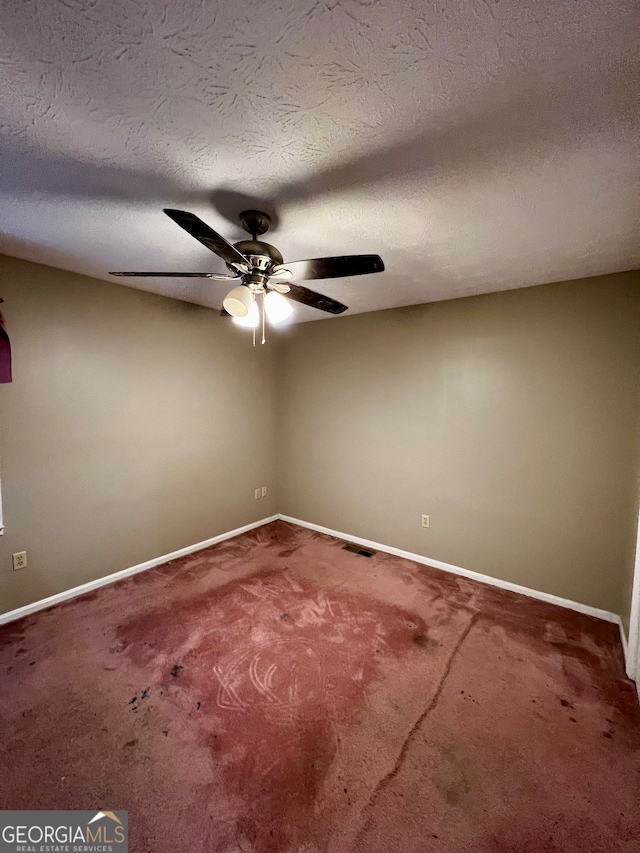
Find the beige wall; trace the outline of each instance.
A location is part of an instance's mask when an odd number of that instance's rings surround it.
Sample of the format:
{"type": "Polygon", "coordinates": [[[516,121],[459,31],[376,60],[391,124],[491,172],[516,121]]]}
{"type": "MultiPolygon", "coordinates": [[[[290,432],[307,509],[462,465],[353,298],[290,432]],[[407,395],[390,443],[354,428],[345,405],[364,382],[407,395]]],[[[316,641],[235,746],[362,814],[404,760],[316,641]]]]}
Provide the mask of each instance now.
{"type": "Polygon", "coordinates": [[[275,346],[252,348],[249,335],[241,333],[213,311],[46,267],[0,257],[0,293],[13,347],[14,383],[0,387],[0,447],[5,533],[0,539],[0,611],[5,611],[276,513],[277,507],[275,428],[275,346]],[[27,549],[29,566],[22,572],[12,572],[11,553],[27,549]],[[254,488],[267,484],[269,497],[254,501],[254,488]]]}
{"type": "Polygon", "coordinates": [[[210,310],[0,256],[1,290],[14,351],[14,383],[0,387],[0,452],[6,534],[0,538],[0,611],[8,610],[279,512],[627,615],[629,608],[637,511],[640,409],[640,274],[632,273],[304,324],[254,350],[248,337],[210,310]],[[27,549],[30,567],[21,573],[11,571],[11,553],[27,549]],[[269,497],[255,502],[253,488],[267,484],[269,497]],[[431,515],[431,529],[419,527],[422,512],[431,515]]]}
{"type": "Polygon", "coordinates": [[[567,598],[627,615],[637,516],[640,335],[640,274],[631,273],[335,319],[294,328],[284,340],[280,397],[281,513],[567,598]],[[432,516],[429,530],[420,526],[422,512],[432,516]]]}

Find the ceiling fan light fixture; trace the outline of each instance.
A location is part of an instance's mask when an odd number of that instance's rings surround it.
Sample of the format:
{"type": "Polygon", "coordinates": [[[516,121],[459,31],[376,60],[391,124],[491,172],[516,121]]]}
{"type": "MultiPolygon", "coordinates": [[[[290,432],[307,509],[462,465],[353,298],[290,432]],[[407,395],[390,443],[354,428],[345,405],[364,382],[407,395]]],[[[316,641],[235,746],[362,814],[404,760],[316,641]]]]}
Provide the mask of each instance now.
{"type": "Polygon", "coordinates": [[[292,314],[291,300],[334,315],[340,314],[347,310],[347,306],[293,281],[360,276],[384,271],[384,263],[378,255],[346,255],[294,261],[284,265],[282,255],[276,247],[257,239],[269,229],[272,220],[267,213],[253,209],[243,211],[240,215],[241,225],[251,238],[233,244],[192,213],[174,209],[164,209],[164,213],[182,229],[225,262],[232,275],[214,273],[133,271],[114,272],[110,275],[141,277],[175,277],[221,279],[241,279],[242,283],[233,288],[225,297],[223,303],[225,313],[233,318],[236,324],[253,329],[253,346],[256,342],[256,329],[261,326],[261,344],[266,342],[265,332],[266,320],[275,325],[282,323],[292,314]],[[256,297],[262,297],[262,306],[257,304],[256,297]]]}
{"type": "MultiPolygon", "coordinates": [[[[237,315],[233,316],[233,321],[236,325],[247,328],[257,328],[259,324],[259,311],[257,302],[253,299],[252,294],[248,293],[251,299],[250,306],[246,315],[242,316],[237,315]]],[[[225,308],[227,307],[225,303],[225,308]]]]}
{"type": "Polygon", "coordinates": [[[250,290],[244,285],[238,285],[231,290],[224,299],[223,304],[225,310],[235,318],[246,318],[249,314],[251,310],[251,306],[255,304],[250,290]]]}
{"type": "Polygon", "coordinates": [[[292,313],[293,309],[289,301],[282,295],[275,291],[271,291],[264,297],[264,307],[268,319],[271,324],[276,325],[285,321],[292,313]]]}

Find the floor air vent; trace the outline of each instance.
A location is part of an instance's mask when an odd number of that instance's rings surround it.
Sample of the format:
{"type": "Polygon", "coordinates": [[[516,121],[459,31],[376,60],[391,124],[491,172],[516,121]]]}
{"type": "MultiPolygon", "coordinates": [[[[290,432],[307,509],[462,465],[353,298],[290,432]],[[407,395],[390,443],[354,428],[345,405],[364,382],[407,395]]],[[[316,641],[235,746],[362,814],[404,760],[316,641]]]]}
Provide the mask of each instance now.
{"type": "Polygon", "coordinates": [[[346,550],[359,555],[366,557],[372,557],[377,552],[363,548],[355,544],[348,543],[343,546],[343,550],[346,550]]]}

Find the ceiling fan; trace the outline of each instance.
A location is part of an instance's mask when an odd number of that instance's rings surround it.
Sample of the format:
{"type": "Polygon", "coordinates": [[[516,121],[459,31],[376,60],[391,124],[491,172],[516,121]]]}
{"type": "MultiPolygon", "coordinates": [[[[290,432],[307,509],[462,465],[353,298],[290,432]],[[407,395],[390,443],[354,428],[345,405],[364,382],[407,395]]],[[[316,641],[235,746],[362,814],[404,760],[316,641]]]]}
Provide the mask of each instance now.
{"type": "Polygon", "coordinates": [[[223,302],[223,314],[231,315],[237,324],[253,328],[255,346],[255,331],[262,320],[262,343],[265,343],[265,316],[273,325],[281,322],[291,314],[292,308],[284,295],[297,302],[334,314],[339,314],[348,309],[346,305],[293,282],[292,279],[307,280],[342,277],[382,272],[385,266],[379,255],[358,255],[330,257],[284,263],[281,253],[273,246],[257,239],[270,228],[271,220],[268,214],[255,210],[247,210],[240,214],[240,223],[252,238],[232,244],[192,213],[166,208],[163,212],[192,236],[224,260],[230,271],[229,275],[203,272],[110,272],[113,276],[206,278],[218,280],[241,281],[227,295],[223,302]]]}

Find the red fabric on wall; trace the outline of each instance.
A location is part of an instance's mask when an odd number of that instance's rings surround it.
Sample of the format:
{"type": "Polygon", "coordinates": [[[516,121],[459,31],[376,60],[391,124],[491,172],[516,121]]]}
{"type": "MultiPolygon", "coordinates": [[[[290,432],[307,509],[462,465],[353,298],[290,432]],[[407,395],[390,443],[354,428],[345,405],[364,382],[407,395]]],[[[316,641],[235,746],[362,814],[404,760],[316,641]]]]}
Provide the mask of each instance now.
{"type": "MultiPolygon", "coordinates": [[[[12,381],[11,354],[10,340],[7,332],[4,319],[0,312],[0,383],[7,383],[12,381]]],[[[0,304],[5,300],[0,298],[0,304]]]]}

